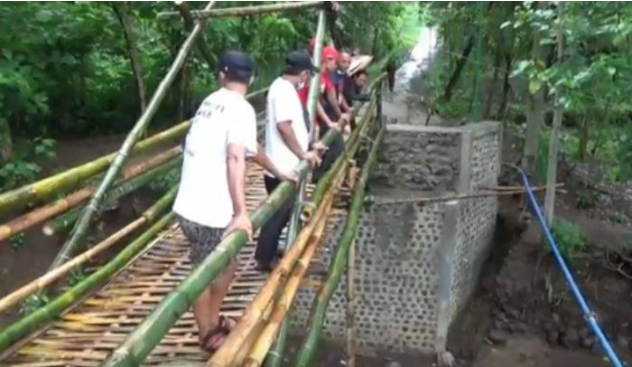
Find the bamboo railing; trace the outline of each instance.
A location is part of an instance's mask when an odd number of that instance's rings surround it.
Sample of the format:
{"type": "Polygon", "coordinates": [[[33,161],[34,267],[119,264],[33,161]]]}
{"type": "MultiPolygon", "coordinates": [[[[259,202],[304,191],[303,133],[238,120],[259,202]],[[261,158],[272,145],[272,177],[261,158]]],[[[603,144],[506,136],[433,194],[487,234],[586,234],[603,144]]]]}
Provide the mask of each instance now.
{"type": "MultiPolygon", "coordinates": [[[[46,199],[52,195],[58,193],[62,193],[74,188],[87,179],[93,177],[106,169],[114,160],[116,153],[111,153],[65,171],[38,181],[4,193],[0,194],[0,215],[5,214],[26,204],[39,200],[46,199]]],[[[173,127],[152,136],[138,143],[130,153],[132,155],[140,155],[161,146],[177,141],[183,137],[190,127],[190,121],[185,121],[173,127]]]]}
{"type": "Polygon", "coordinates": [[[115,257],[105,265],[82,281],[65,292],[46,305],[29,314],[0,332],[0,351],[3,351],[16,342],[37,329],[47,322],[53,319],[59,315],[69,307],[81,301],[82,297],[91,291],[103,285],[115,274],[120,271],[135,258],[144,251],[151,240],[168,224],[174,219],[174,213],[170,213],[164,216],[140,236],[132,242],[115,257]]]}
{"type": "MultiPolygon", "coordinates": [[[[4,240],[17,233],[41,223],[86,201],[94,191],[94,186],[88,186],[61,199],[55,201],[12,220],[4,224],[0,225],[0,241],[4,240]]],[[[116,185],[126,186],[126,183],[132,184],[139,178],[146,176],[156,168],[164,164],[175,157],[181,155],[182,151],[180,147],[175,147],[144,160],[124,170],[116,185]]]]}
{"type": "Polygon", "coordinates": [[[88,262],[136,230],[147,224],[155,221],[174,201],[177,188],[173,188],[165,195],[143,213],[140,217],[111,235],[90,249],[68,261],[61,266],[45,274],[6,296],[0,299],[0,313],[17,304],[32,295],[43,290],[47,287],[68,274],[71,270],[75,269],[88,262]]]}
{"type": "Polygon", "coordinates": [[[329,269],[329,276],[315,299],[311,312],[308,334],[296,357],[294,365],[300,367],[308,367],[315,353],[330,299],[340,283],[341,278],[348,260],[349,250],[355,238],[360,215],[364,201],[364,195],[367,182],[373,166],[377,160],[377,154],[379,146],[385,133],[384,127],[378,134],[374,141],[367,160],[362,170],[361,176],[354,189],[352,199],[344,229],[329,269]]]}

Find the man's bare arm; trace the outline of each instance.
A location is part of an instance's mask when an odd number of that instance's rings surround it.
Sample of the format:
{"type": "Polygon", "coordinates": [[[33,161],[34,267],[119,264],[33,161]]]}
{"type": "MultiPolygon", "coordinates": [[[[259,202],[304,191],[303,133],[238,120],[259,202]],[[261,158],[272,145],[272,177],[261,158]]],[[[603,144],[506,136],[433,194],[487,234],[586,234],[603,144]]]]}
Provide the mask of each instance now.
{"type": "Polygon", "coordinates": [[[306,153],[301,147],[295,135],[292,125],[292,121],[283,121],[276,124],[277,128],[286,146],[298,157],[302,159],[306,153]]]}
{"type": "Polygon", "coordinates": [[[245,194],[246,166],[246,147],[234,145],[228,145],[227,154],[228,185],[232,201],[234,214],[235,216],[242,215],[247,213],[245,194]]]}

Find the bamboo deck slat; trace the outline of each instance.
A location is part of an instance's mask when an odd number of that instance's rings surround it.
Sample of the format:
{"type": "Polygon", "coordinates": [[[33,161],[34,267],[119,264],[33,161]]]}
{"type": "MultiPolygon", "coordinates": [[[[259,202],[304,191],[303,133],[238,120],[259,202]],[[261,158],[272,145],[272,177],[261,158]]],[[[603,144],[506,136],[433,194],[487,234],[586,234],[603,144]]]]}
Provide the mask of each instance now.
{"type": "MultiPolygon", "coordinates": [[[[175,224],[157,238],[149,249],[133,262],[107,285],[51,324],[48,328],[26,343],[6,359],[0,362],[0,366],[41,367],[73,366],[82,367],[98,366],[112,350],[122,342],[128,333],[134,329],[172,289],[187,276],[191,268],[188,258],[188,244],[178,226],[175,224]]],[[[196,328],[193,316],[190,312],[183,316],[145,361],[145,365],[156,365],[177,362],[196,362],[208,360],[208,355],[199,348],[196,328]]],[[[240,262],[237,274],[221,310],[226,316],[239,317],[258,292],[267,277],[254,270],[254,243],[249,243],[238,256],[240,262]]],[[[248,172],[250,185],[247,194],[248,207],[251,211],[267,196],[263,184],[263,171],[251,165],[248,172]]]]}

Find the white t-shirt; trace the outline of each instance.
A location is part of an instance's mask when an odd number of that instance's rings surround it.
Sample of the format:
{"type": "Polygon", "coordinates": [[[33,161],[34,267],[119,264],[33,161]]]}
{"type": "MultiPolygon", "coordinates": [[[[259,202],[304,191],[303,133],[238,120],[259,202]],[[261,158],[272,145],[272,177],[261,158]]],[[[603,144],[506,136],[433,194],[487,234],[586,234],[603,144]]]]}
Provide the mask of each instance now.
{"type": "Polygon", "coordinates": [[[299,157],[295,155],[285,143],[279,130],[277,124],[281,122],[290,121],[293,130],[300,147],[304,150],[308,149],[309,135],[305,124],[304,117],[303,108],[296,89],[293,84],[279,76],[271,85],[268,94],[267,105],[266,141],[265,146],[266,154],[269,158],[279,170],[284,173],[288,173],[292,171],[300,161],[299,157]]]}
{"type": "Polygon", "coordinates": [[[186,138],[183,165],[179,189],[174,205],[174,212],[188,220],[213,228],[225,228],[230,222],[234,213],[232,199],[229,192],[226,160],[228,144],[233,144],[245,147],[249,155],[256,154],[257,146],[256,115],[254,109],[243,96],[235,92],[223,88],[208,96],[199,107],[186,138]]]}

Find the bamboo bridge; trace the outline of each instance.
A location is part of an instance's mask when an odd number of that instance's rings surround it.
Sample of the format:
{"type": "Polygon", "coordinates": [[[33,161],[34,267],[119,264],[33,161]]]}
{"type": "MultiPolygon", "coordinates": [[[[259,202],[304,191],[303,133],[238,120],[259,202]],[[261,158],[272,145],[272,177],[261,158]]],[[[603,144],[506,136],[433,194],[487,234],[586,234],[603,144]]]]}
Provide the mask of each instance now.
{"type": "MultiPolygon", "coordinates": [[[[47,303],[0,331],[0,366],[197,366],[279,366],[284,358],[287,333],[297,319],[305,337],[292,365],[307,366],[313,361],[321,334],[346,341],[350,367],[355,365],[356,349],[387,347],[395,351],[410,350],[432,353],[444,350],[448,327],[471,293],[495,224],[496,198],[478,198],[467,203],[397,204],[377,203],[375,208],[365,208],[367,185],[371,174],[391,185],[420,190],[442,185],[458,194],[469,194],[495,184],[499,168],[500,127],[498,123],[486,123],[474,128],[421,128],[401,125],[387,127],[382,120],[382,91],[390,56],[376,63],[373,81],[367,88],[372,98],[359,109],[356,128],[345,140],[345,152],[315,186],[309,184],[309,165],[303,161],[296,167],[302,178],[298,185],[285,182],[267,197],[259,167],[248,166],[247,202],[254,229],[260,228],[287,199],[297,204],[285,236],[289,245],[279,264],[270,275],[254,271],[254,244],[242,230],[232,233],[194,270],[187,257],[188,245],[170,210],[177,188],[171,188],[138,218],[78,255],[103,206],[127,195],[161,175],[178,170],[183,155],[179,143],[191,124],[187,120],[153,136],[140,140],[194,46],[209,64],[213,64],[202,30],[214,17],[254,15],[275,12],[315,10],[319,13],[314,58],[318,66],[328,18],[337,11],[338,4],[311,1],[237,8],[214,9],[214,0],[201,11],[190,11],[184,3],[176,3],[177,12],[160,14],[159,19],[182,17],[189,32],[168,72],[118,152],[107,155],[23,187],[0,194],[0,216],[18,212],[28,204],[46,203],[0,226],[0,241],[36,225],[51,233],[74,227],[49,272],[0,299],[0,312],[18,307],[26,300],[45,291],[58,290],[55,296],[47,303]],[[236,257],[240,266],[221,311],[240,320],[236,328],[212,358],[199,348],[195,322],[188,308],[202,291],[236,257]],[[74,270],[82,268],[125,240],[129,243],[82,281],[72,286],[59,285],[74,270]],[[316,260],[330,265],[325,277],[309,276],[307,269],[316,260]],[[379,148],[399,162],[381,158],[380,169],[376,170],[379,148]],[[419,176],[422,162],[431,168],[419,176]],[[383,222],[395,218],[397,223],[383,222]]],[[[309,115],[313,125],[320,79],[317,74],[312,80],[309,97],[309,115]]],[[[327,146],[342,133],[333,128],[320,141],[327,146]]],[[[266,93],[264,89],[248,95],[250,99],[266,93]]]]}

